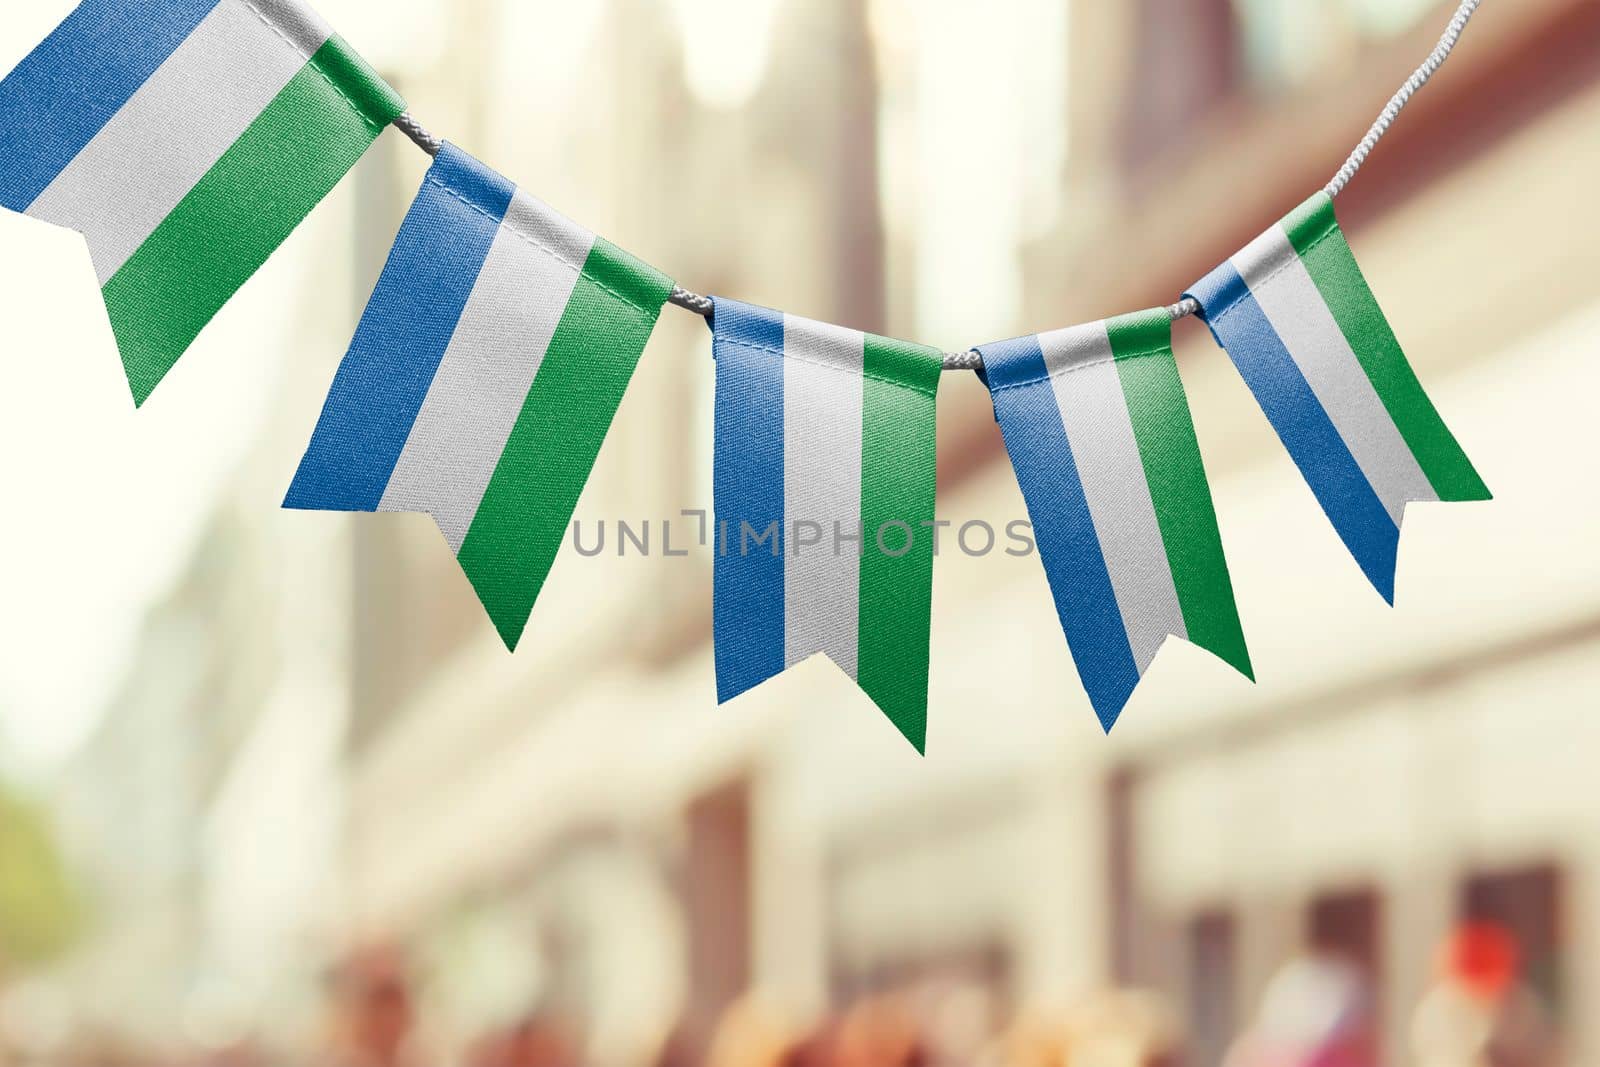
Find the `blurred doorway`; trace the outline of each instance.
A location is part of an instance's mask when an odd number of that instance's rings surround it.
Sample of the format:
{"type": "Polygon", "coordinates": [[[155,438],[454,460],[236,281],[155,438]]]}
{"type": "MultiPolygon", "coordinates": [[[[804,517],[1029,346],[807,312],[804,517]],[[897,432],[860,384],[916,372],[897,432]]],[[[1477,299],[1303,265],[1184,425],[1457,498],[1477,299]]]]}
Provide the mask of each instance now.
{"type": "Polygon", "coordinates": [[[1190,921],[1187,933],[1188,955],[1188,1032],[1190,1036],[1189,1054],[1186,1061],[1192,1067],[1211,1067],[1223,1061],[1240,1025],[1238,1002],[1238,934],[1235,916],[1231,911],[1218,909],[1200,914],[1190,921]]]}
{"type": "Polygon", "coordinates": [[[682,1038],[692,1051],[690,1060],[698,1062],[724,1012],[748,987],[751,974],[751,799],[749,778],[741,778],[697,796],[687,810],[688,839],[683,869],[683,903],[687,921],[689,988],[682,1038]]]}
{"type": "Polygon", "coordinates": [[[1462,918],[1469,922],[1494,924],[1511,935],[1519,953],[1521,979],[1555,1017],[1561,1017],[1565,996],[1563,945],[1563,903],[1565,892],[1563,871],[1553,863],[1469,875],[1462,887],[1462,918]]]}
{"type": "Polygon", "coordinates": [[[1374,1005],[1382,1004],[1382,901],[1377,889],[1360,888],[1353,890],[1327,893],[1314,898],[1307,909],[1306,924],[1307,942],[1319,954],[1337,958],[1358,970],[1372,996],[1374,1005]]]}

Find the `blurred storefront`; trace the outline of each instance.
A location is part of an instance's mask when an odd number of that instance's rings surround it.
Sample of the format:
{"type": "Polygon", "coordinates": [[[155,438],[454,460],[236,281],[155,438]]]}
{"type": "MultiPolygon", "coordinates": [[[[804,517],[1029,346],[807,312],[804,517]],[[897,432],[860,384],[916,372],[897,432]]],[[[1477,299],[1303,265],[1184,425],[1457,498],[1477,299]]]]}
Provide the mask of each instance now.
{"type": "MultiPolygon", "coordinates": [[[[1600,741],[1600,575],[1588,397],[1600,386],[1600,221],[1587,212],[1600,155],[1600,9],[1590,0],[1487,3],[1466,45],[1339,204],[1361,261],[1433,396],[1498,495],[1493,505],[1412,508],[1395,610],[1371,593],[1203,324],[1180,324],[1178,348],[1260,681],[1255,687],[1193,648],[1171,645],[1108,740],[1082,697],[1037,560],[964,551],[960,528],[1026,515],[980,383],[952,375],[941,396],[940,518],[951,523],[936,571],[930,754],[920,759],[831,665],[817,660],[720,709],[712,685],[709,552],[696,541],[710,493],[708,334],[691,315],[665,315],[577,513],[586,540],[609,528],[602,554],[560,558],[517,655],[507,656],[426,516],[266,515],[314,421],[319,396],[425,162],[393,137],[363,164],[299,254],[319,271],[292,362],[184,577],[150,615],[124,684],[51,793],[94,906],[82,947],[48,978],[94,1024],[170,1045],[258,1032],[271,1043],[313,1048],[341,965],[378,946],[396,953],[418,1010],[411,1040],[443,1061],[538,1009],[562,1018],[595,1064],[700,1063],[753,1002],[796,1031],[874,995],[906,994],[979,1032],[1115,1025],[1147,1034],[1141,1063],[1165,1053],[1211,1067],[1299,987],[1350,989],[1379,1063],[1432,1063],[1427,1010],[1462,922],[1494,929],[1514,946],[1513,982],[1541,1014],[1540,1053],[1488,1062],[1576,1065],[1600,1060],[1600,824],[1589,814],[1589,753],[1600,741]],[[617,522],[652,531],[655,553],[624,549],[617,522]]],[[[1427,0],[1005,0],[978,16],[950,2],[616,0],[567,8],[476,0],[438,7],[448,31],[395,49],[396,78],[422,117],[573,215],[699,288],[950,348],[1163,303],[1321,184],[1434,38],[1445,11],[1427,0]]],[[[367,5],[329,12],[356,41],[367,5]]]]}

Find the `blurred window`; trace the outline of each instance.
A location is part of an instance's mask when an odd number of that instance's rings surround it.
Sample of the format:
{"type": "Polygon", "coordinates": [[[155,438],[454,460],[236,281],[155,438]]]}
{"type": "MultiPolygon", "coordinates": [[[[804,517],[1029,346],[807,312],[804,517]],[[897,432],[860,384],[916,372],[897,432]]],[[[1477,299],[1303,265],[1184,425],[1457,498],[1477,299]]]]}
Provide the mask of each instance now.
{"type": "Polygon", "coordinates": [[[1338,957],[1361,970],[1373,989],[1381,977],[1382,907],[1380,894],[1372,888],[1326,894],[1313,899],[1307,913],[1307,940],[1316,951],[1338,957]]]}
{"type": "MultiPolygon", "coordinates": [[[[1406,31],[1420,22],[1432,17],[1437,12],[1442,13],[1444,6],[1439,0],[1342,0],[1343,6],[1349,10],[1356,24],[1366,33],[1373,35],[1393,35],[1406,31]]],[[[1450,5],[1454,6],[1455,0],[1450,0],[1450,5]]]]}
{"type": "Polygon", "coordinates": [[[1161,31],[1136,33],[1134,59],[1125,93],[1120,142],[1123,165],[1134,174],[1194,136],[1205,117],[1223,103],[1246,92],[1267,96],[1354,66],[1368,43],[1411,31],[1425,21],[1442,16],[1440,0],[1136,0],[1133,21],[1137,27],[1159,27],[1161,31]]]}
{"type": "MultiPolygon", "coordinates": [[[[671,7],[680,24],[683,40],[685,77],[692,92],[700,101],[716,109],[735,109],[747,102],[759,89],[767,69],[779,5],[775,0],[673,0],[671,7]]],[[[541,7],[538,17],[547,18],[547,13],[541,7]]],[[[578,10],[588,5],[580,4],[570,6],[578,10]]]]}
{"type": "Polygon", "coordinates": [[[1187,1062],[1202,1067],[1222,1063],[1239,1024],[1237,998],[1237,934],[1235,917],[1229,912],[1218,910],[1197,915],[1189,924],[1187,934],[1188,973],[1187,977],[1188,1027],[1191,1043],[1187,1062]]]}
{"type": "Polygon", "coordinates": [[[1234,0],[1241,31],[1245,70],[1252,85],[1267,88],[1291,85],[1317,75],[1351,56],[1351,46],[1365,39],[1392,36],[1409,30],[1441,8],[1438,0],[1234,0]]]}
{"type": "Polygon", "coordinates": [[[1382,1022],[1381,1013],[1384,1002],[1383,937],[1383,908],[1381,894],[1374,888],[1360,888],[1324,894],[1313,899],[1306,912],[1306,941],[1317,954],[1339,960],[1357,970],[1366,1002],[1367,1018],[1377,1033],[1382,1022]]]}
{"type": "Polygon", "coordinates": [[[688,840],[682,881],[689,940],[690,1001],[686,1014],[690,1046],[702,1049],[717,1021],[748,985],[751,973],[751,917],[750,788],[748,780],[742,779],[697,797],[688,809],[688,840]]]}
{"type": "Polygon", "coordinates": [[[1129,986],[1138,983],[1141,977],[1139,932],[1144,928],[1143,911],[1138,896],[1136,796],[1140,779],[1133,769],[1121,768],[1111,774],[1106,785],[1106,883],[1111,907],[1110,950],[1113,980],[1129,986]]]}
{"type": "Polygon", "coordinates": [[[1564,991],[1562,954],[1564,939],[1562,909],[1564,877],[1560,869],[1551,864],[1511,870],[1479,873],[1469,877],[1463,887],[1462,906],[1464,920],[1495,924],[1511,934],[1519,951],[1521,978],[1549,1009],[1560,1013],[1564,991]]]}
{"type": "Polygon", "coordinates": [[[1133,170],[1185,139],[1193,123],[1235,92],[1239,79],[1239,30],[1231,0],[1139,0],[1137,25],[1162,27],[1160,31],[1137,34],[1137,55],[1127,93],[1122,142],[1125,161],[1133,170]]]}

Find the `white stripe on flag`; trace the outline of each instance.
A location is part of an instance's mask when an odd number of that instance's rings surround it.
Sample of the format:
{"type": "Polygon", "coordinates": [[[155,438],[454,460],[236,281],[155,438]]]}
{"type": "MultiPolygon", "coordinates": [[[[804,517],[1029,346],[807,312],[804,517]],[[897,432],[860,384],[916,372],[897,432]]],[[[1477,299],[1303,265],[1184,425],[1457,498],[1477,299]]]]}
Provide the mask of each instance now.
{"type": "Polygon", "coordinates": [[[1053,388],[1139,673],[1147,671],[1168,635],[1188,636],[1105,322],[1095,322],[1039,336],[1039,343],[1052,378],[1053,388]]]}
{"type": "Polygon", "coordinates": [[[514,197],[472,291],[383,496],[379,510],[395,512],[424,511],[431,513],[453,551],[459,552],[580,275],[580,269],[528,241],[536,233],[560,244],[562,255],[582,263],[594,238],[519,191],[514,197]]]}
{"type": "Polygon", "coordinates": [[[834,551],[834,524],[853,538],[861,528],[862,424],[864,393],[864,335],[860,332],[785,315],[784,340],[785,663],[791,666],[818,652],[827,653],[852,680],[857,677],[858,660],[860,555],[853,541],[834,551]],[[792,542],[798,522],[807,538],[818,538],[818,543],[802,547],[792,542]]]}
{"type": "Polygon", "coordinates": [[[508,208],[504,223],[535,246],[545,254],[552,255],[564,261],[575,270],[582,271],[597,239],[595,234],[572,221],[537,198],[519,189],[508,208]]]}
{"type": "MultiPolygon", "coordinates": [[[[106,284],[305,64],[304,46],[320,47],[332,32],[308,13],[291,22],[300,39],[287,39],[243,0],[223,0],[29,207],[28,214],[84,233],[100,284],[106,284]]],[[[272,7],[299,8],[280,2],[272,7]]]]}
{"type": "Polygon", "coordinates": [[[1272,228],[1234,257],[1234,265],[1311,388],[1392,519],[1400,524],[1407,500],[1432,501],[1438,497],[1400,433],[1281,224],[1272,228]]]}

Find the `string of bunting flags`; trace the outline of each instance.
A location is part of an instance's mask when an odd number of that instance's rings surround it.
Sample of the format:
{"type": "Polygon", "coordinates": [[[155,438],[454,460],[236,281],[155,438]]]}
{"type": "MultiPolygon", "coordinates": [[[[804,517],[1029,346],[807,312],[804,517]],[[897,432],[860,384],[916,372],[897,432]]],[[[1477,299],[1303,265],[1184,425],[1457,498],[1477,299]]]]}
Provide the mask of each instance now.
{"type": "Polygon", "coordinates": [[[85,0],[0,83],[0,205],[85,235],[135,404],[142,405],[206,325],[389,126],[396,126],[434,157],[346,353],[284,503],[294,509],[431,514],[509,650],[518,644],[622,398],[663,308],[670,303],[708,318],[716,367],[714,486],[714,633],[718,699],[728,701],[817,653],[831,658],[921,752],[926,745],[935,519],[936,399],[943,369],[976,369],[988,388],[1070,650],[1095,713],[1109,732],[1168,637],[1189,641],[1254,677],[1192,418],[1172,349],[1172,322],[1198,315],[1235,364],[1353,557],[1392,604],[1400,528],[1408,502],[1488,500],[1489,492],[1426,394],[1365,280],[1335,216],[1334,201],[1411,98],[1446,60],[1481,0],[1461,2],[1434,52],[1395,96],[1331,184],[1194,285],[1178,304],[950,354],[685,289],[421,127],[397,93],[302,0],[85,0]]]}

